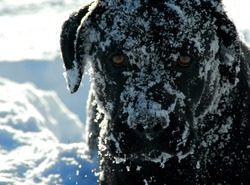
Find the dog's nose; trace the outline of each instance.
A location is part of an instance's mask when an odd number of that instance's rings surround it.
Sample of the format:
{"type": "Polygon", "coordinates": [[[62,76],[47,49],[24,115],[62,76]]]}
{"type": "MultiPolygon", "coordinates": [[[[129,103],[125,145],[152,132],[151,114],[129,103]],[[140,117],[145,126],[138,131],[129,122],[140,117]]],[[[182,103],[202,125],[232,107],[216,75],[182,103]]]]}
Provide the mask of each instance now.
{"type": "Polygon", "coordinates": [[[157,140],[163,136],[164,134],[165,136],[165,131],[168,126],[167,120],[163,118],[159,117],[158,118],[150,116],[147,114],[148,115],[138,117],[138,118],[134,120],[134,125],[132,131],[134,134],[142,143],[147,144],[147,143],[152,141],[153,142],[157,140]]]}
{"type": "Polygon", "coordinates": [[[163,129],[162,125],[158,123],[152,126],[153,127],[149,127],[145,128],[143,125],[143,124],[138,123],[135,129],[135,131],[139,134],[143,134],[147,133],[149,134],[156,135],[162,131],[163,129]]]}
{"type": "Polygon", "coordinates": [[[144,113],[138,114],[138,115],[133,117],[130,119],[131,123],[131,126],[136,130],[140,132],[150,131],[157,132],[165,128],[169,125],[169,116],[162,116],[156,115],[156,113],[142,112],[144,113]]]}
{"type": "Polygon", "coordinates": [[[135,148],[143,150],[146,148],[149,150],[165,151],[169,153],[176,153],[181,151],[185,153],[185,151],[189,150],[190,146],[192,142],[192,129],[190,125],[187,120],[183,117],[177,117],[173,113],[169,119],[163,118],[158,118],[146,116],[148,117],[142,122],[143,119],[138,119],[135,127],[131,130],[135,138],[137,138],[137,144],[135,148]]]}

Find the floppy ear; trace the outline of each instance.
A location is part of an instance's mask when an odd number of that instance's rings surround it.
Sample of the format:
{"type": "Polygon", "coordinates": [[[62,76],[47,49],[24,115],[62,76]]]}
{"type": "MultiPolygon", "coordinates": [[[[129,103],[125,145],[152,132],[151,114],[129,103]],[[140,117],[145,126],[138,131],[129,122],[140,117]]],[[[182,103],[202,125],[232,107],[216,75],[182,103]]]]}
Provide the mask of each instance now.
{"type": "Polygon", "coordinates": [[[64,74],[66,79],[67,85],[68,90],[72,93],[76,92],[78,89],[80,85],[83,73],[86,63],[86,61],[78,61],[76,57],[76,42],[80,25],[82,24],[82,20],[88,16],[90,11],[90,7],[91,7],[93,3],[91,4],[86,6],[79,10],[79,11],[72,13],[68,20],[65,21],[62,27],[62,29],[60,39],[61,51],[65,69],[65,73],[64,74]]]}
{"type": "Polygon", "coordinates": [[[238,34],[236,28],[234,24],[228,17],[223,9],[222,5],[220,1],[217,1],[212,8],[212,16],[215,17],[215,23],[217,27],[217,35],[219,39],[220,45],[219,53],[220,57],[220,62],[221,62],[219,67],[220,73],[221,73],[223,82],[227,82],[228,81],[233,84],[235,84],[238,71],[239,71],[240,59],[240,42],[238,34]]]}

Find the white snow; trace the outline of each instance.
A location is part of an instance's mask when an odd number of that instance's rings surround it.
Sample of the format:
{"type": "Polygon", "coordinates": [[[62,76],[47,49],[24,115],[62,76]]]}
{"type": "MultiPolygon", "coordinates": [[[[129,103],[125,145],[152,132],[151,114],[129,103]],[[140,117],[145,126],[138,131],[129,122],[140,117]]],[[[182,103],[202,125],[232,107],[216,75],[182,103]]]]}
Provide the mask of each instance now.
{"type": "MultiPolygon", "coordinates": [[[[0,22],[1,26],[0,33],[0,124],[0,185],[32,185],[36,184],[47,185],[63,184],[68,185],[74,184],[93,185],[97,184],[97,178],[94,174],[97,168],[96,159],[92,162],[86,153],[84,117],[84,102],[87,98],[86,92],[89,88],[86,88],[78,94],[70,96],[67,93],[62,73],[62,63],[60,59],[59,40],[60,29],[63,22],[72,11],[89,1],[61,0],[28,0],[24,1],[8,0],[2,0],[0,3],[0,22]]],[[[224,0],[227,9],[230,15],[235,22],[245,40],[250,42],[249,29],[250,31],[250,23],[247,19],[250,15],[250,2],[243,0],[224,0]]],[[[170,157],[166,154],[162,154],[162,158],[155,162],[162,164],[170,157]]],[[[223,132],[230,128],[224,127],[219,131],[223,132]]],[[[122,162],[123,159],[117,159],[117,163],[122,162]]],[[[201,165],[197,163],[197,169],[201,165]]]]}
{"type": "Polygon", "coordinates": [[[0,33],[0,49],[1,53],[0,60],[3,61],[18,61],[22,59],[32,58],[33,59],[51,59],[59,55],[60,52],[58,44],[59,42],[59,36],[62,23],[73,11],[84,4],[89,2],[90,0],[81,1],[67,0],[62,1],[60,0],[36,0],[35,2],[30,0],[25,1],[5,0],[0,1],[0,22],[1,26],[0,33]]]}
{"type": "Polygon", "coordinates": [[[69,92],[74,92],[74,88],[77,84],[79,80],[78,74],[79,72],[79,68],[76,66],[78,66],[74,60],[73,62],[74,64],[74,68],[71,69],[64,72],[63,74],[65,79],[67,83],[67,88],[69,92]]]}
{"type": "Polygon", "coordinates": [[[65,106],[57,96],[55,92],[49,91],[45,91],[37,90],[33,85],[29,84],[17,84],[8,80],[0,78],[1,92],[1,105],[0,109],[1,115],[0,121],[2,126],[6,124],[8,127],[15,128],[24,132],[37,132],[45,128],[49,129],[55,136],[58,141],[63,143],[74,142],[78,142],[83,140],[83,135],[82,131],[84,126],[81,122],[75,115],[71,114],[67,107],[65,106]],[[7,114],[10,112],[11,116],[7,114]],[[70,125],[67,123],[72,123],[70,125]]]}
{"type": "Polygon", "coordinates": [[[74,96],[69,99],[62,73],[63,69],[59,49],[59,36],[61,25],[71,12],[84,3],[71,0],[64,1],[54,0],[40,0],[34,1],[28,0],[24,2],[12,0],[4,0],[0,2],[0,21],[1,25],[0,34],[0,116],[0,185],[32,185],[37,184],[46,185],[97,184],[97,178],[95,175],[97,164],[96,158],[90,160],[85,141],[86,136],[84,123],[85,119],[81,115],[85,115],[83,108],[87,95],[86,93],[81,94],[74,96]],[[69,107],[71,103],[71,108],[79,110],[77,114],[71,112],[69,107]]]}
{"type": "Polygon", "coordinates": [[[61,184],[72,184],[86,182],[90,182],[82,175],[87,175],[93,178],[95,174],[91,174],[91,169],[96,167],[96,163],[91,163],[86,153],[87,149],[84,139],[84,126],[80,120],[68,109],[58,97],[55,92],[39,90],[32,85],[27,83],[23,84],[16,83],[0,77],[0,89],[1,93],[0,100],[0,178],[0,184],[22,184],[26,185],[37,184],[44,184],[48,185],[61,184]]]}

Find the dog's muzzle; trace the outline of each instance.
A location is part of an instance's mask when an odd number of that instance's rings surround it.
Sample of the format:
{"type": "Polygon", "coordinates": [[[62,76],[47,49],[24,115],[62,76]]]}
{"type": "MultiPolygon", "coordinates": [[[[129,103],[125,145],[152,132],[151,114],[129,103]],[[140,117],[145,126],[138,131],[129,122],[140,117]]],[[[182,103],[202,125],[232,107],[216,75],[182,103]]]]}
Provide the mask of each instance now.
{"type": "Polygon", "coordinates": [[[113,156],[121,157],[128,156],[132,158],[143,158],[146,160],[147,157],[152,158],[156,158],[162,154],[162,153],[166,153],[172,156],[182,156],[186,154],[191,151],[195,138],[192,124],[187,120],[185,116],[180,113],[170,113],[168,117],[157,117],[149,113],[143,112],[145,113],[137,115],[132,119],[134,127],[128,127],[128,124],[124,123],[124,121],[118,119],[114,121],[113,125],[112,138],[109,142],[110,151],[113,156]]]}

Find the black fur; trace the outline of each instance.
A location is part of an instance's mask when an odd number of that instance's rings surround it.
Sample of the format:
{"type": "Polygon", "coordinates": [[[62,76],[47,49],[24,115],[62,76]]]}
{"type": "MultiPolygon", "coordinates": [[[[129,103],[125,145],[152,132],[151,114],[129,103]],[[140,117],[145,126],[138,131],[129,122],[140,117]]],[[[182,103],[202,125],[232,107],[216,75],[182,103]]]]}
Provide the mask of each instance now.
{"type": "Polygon", "coordinates": [[[66,71],[66,78],[69,90],[73,93],[78,89],[86,62],[90,60],[91,66],[92,88],[89,106],[89,150],[98,150],[100,161],[100,185],[131,185],[216,184],[250,184],[250,77],[250,51],[239,39],[235,26],[224,11],[221,1],[217,0],[208,1],[204,0],[161,0],[157,1],[149,0],[99,0],[89,5],[72,14],[62,27],[61,40],[61,49],[66,71]],[[123,62],[114,63],[117,58],[123,62]]]}

